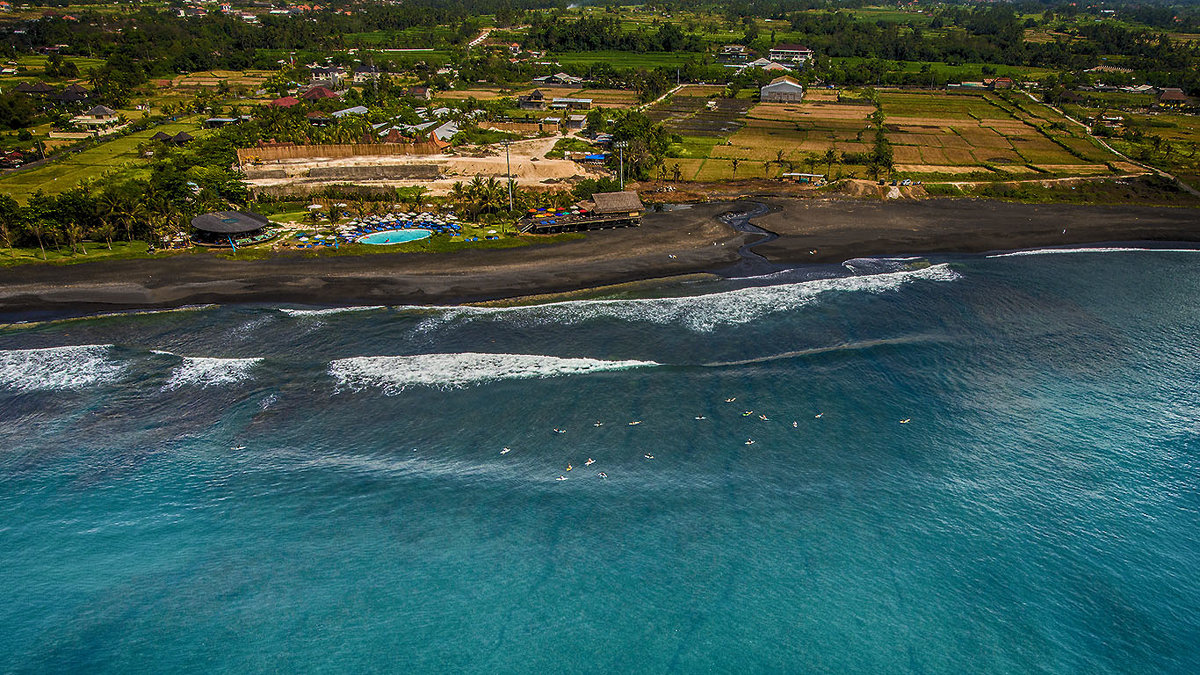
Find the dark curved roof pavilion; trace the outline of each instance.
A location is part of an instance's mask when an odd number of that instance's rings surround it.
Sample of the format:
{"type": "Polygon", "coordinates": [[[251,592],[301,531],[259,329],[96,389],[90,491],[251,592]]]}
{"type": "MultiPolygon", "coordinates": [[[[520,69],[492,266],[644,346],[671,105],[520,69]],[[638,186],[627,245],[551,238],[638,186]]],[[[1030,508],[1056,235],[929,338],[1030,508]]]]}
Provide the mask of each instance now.
{"type": "Polygon", "coordinates": [[[192,219],[191,224],[196,230],[220,234],[238,234],[255,231],[266,227],[269,223],[268,219],[256,213],[237,211],[223,211],[203,214],[192,219]]]}

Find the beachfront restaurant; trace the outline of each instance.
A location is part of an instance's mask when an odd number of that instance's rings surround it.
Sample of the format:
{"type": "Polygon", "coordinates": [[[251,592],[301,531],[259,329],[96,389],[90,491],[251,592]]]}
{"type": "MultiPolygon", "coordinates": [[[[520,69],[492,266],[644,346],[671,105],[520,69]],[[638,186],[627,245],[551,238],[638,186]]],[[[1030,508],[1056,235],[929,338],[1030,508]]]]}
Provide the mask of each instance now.
{"type": "Polygon", "coordinates": [[[572,207],[532,209],[522,220],[521,232],[535,234],[545,234],[640,226],[645,208],[635,190],[593,194],[591,200],[580,202],[572,207]]]}
{"type": "Polygon", "coordinates": [[[221,211],[203,214],[192,219],[191,224],[196,231],[193,241],[199,246],[236,248],[269,241],[274,235],[267,231],[269,220],[265,217],[255,213],[243,211],[221,211]]]}

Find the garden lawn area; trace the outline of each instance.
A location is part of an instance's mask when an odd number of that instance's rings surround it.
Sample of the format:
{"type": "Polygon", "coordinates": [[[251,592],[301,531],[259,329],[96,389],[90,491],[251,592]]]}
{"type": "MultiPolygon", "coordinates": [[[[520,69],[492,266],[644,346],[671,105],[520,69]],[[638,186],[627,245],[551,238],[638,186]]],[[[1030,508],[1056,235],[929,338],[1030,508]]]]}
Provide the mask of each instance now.
{"type": "Polygon", "coordinates": [[[710,156],[715,145],[725,142],[723,138],[704,136],[681,136],[681,143],[671,143],[668,149],[668,158],[702,159],[710,156]]]}
{"type": "Polygon", "coordinates": [[[69,264],[95,261],[99,260],[148,257],[147,243],[139,241],[128,242],[122,241],[113,241],[111,252],[105,242],[86,242],[82,245],[88,254],[70,253],[65,246],[59,251],[48,239],[44,242],[46,247],[46,260],[43,261],[41,248],[20,248],[8,249],[0,248],[0,267],[34,262],[56,264],[69,264]]]}
{"type": "Polygon", "coordinates": [[[97,178],[109,172],[127,173],[132,175],[145,166],[146,160],[138,156],[136,150],[138,145],[160,131],[173,135],[183,130],[194,135],[202,133],[199,129],[201,116],[196,116],[177,122],[169,123],[107,141],[78,153],[55,159],[45,165],[0,177],[0,189],[23,203],[39,189],[48,194],[56,194],[75,187],[82,180],[97,178]]]}

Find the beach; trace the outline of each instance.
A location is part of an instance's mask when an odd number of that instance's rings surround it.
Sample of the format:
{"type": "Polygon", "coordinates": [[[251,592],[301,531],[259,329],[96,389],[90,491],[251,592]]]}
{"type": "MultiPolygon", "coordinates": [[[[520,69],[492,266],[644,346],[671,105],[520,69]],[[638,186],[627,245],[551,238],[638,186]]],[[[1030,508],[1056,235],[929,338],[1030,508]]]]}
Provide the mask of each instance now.
{"type": "Polygon", "coordinates": [[[753,249],[773,264],[836,263],[856,257],[934,253],[965,253],[1123,241],[1200,241],[1200,213],[1187,208],[1034,205],[974,200],[936,200],[892,202],[764,197],[756,199],[702,204],[647,214],[642,227],[589,233],[581,240],[500,250],[317,257],[284,254],[269,260],[237,261],[201,254],[56,266],[24,265],[0,270],[0,311],[93,311],[180,306],[205,303],[256,302],[341,306],[371,304],[450,304],[548,294],[728,268],[740,260],[739,247],[760,240],[762,235],[739,232],[717,218],[726,213],[751,210],[761,203],[771,210],[753,223],[780,236],[753,249]]]}

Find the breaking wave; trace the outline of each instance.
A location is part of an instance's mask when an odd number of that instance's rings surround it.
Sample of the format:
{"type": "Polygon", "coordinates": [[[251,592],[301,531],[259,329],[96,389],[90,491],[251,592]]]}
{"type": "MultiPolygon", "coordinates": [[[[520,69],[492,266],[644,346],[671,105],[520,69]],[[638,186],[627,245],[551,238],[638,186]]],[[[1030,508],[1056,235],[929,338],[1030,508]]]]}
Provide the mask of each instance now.
{"type": "Polygon", "coordinates": [[[405,356],[367,356],[335,360],[330,364],[329,373],[338,381],[338,388],[356,391],[368,388],[379,388],[390,395],[414,386],[425,386],[439,388],[459,388],[474,384],[501,380],[542,378],[658,366],[654,361],[609,361],[584,358],[563,358],[540,355],[483,353],[455,353],[405,356]]]}
{"type": "MultiPolygon", "coordinates": [[[[920,269],[877,274],[819,279],[787,284],[750,287],[705,295],[631,300],[585,300],[516,307],[461,307],[448,309],[421,323],[421,329],[429,330],[451,320],[514,316],[537,323],[568,325],[602,317],[667,324],[679,324],[698,332],[709,332],[718,326],[748,323],[771,313],[792,310],[814,303],[822,294],[837,292],[858,292],[879,293],[897,289],[906,284],[917,280],[947,282],[959,279],[960,275],[944,263],[920,269]]],[[[405,307],[411,311],[430,311],[424,307],[405,307]]]]}
{"type": "Polygon", "coordinates": [[[988,258],[998,258],[1056,254],[1097,253],[1144,252],[1198,253],[1200,253],[1200,249],[1181,249],[1129,247],[1094,247],[1092,248],[1049,248],[1025,250],[989,255],[988,258]]]}
{"type": "Polygon", "coordinates": [[[112,345],[81,345],[61,347],[0,351],[0,386],[25,391],[76,389],[115,381],[123,371],[123,366],[111,360],[108,355],[112,345]]]}
{"type": "Polygon", "coordinates": [[[342,307],[318,309],[279,308],[280,312],[293,317],[309,317],[322,316],[345,313],[384,310],[386,306],[356,306],[354,307],[342,307]]]}
{"type": "Polygon", "coordinates": [[[262,360],[262,358],[228,358],[182,357],[182,362],[172,372],[171,377],[165,388],[174,389],[189,385],[196,385],[204,387],[235,384],[250,378],[252,368],[262,360]]]}

